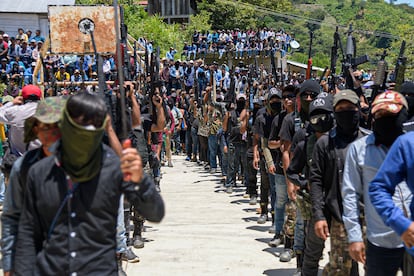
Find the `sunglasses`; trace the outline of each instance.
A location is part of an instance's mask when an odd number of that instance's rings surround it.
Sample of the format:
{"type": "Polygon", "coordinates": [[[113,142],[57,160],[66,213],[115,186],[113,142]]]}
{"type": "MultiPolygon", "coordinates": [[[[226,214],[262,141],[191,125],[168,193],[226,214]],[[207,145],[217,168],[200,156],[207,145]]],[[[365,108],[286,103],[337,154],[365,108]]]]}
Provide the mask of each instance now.
{"type": "Polygon", "coordinates": [[[326,120],[328,115],[326,114],[317,114],[319,115],[315,115],[311,117],[310,118],[310,123],[313,124],[317,124],[318,122],[318,121],[322,120],[322,121],[326,120]]]}
{"type": "Polygon", "coordinates": [[[317,97],[318,93],[316,92],[312,92],[306,91],[301,94],[301,98],[305,99],[309,96],[313,99],[317,97]]]}
{"type": "Polygon", "coordinates": [[[282,99],[292,99],[296,97],[294,94],[289,94],[285,95],[282,95],[282,99]]]}

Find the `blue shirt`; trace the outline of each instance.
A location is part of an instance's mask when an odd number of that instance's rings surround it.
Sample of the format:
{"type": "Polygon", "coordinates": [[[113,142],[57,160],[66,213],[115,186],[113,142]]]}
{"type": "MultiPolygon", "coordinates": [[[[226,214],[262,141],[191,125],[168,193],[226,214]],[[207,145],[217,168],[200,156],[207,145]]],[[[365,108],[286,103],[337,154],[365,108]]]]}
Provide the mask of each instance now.
{"type": "MultiPolygon", "coordinates": [[[[343,200],[343,219],[348,236],[348,242],[363,242],[363,237],[359,220],[360,210],[358,202],[363,200],[364,206],[367,239],[373,244],[379,247],[392,248],[398,248],[403,246],[401,239],[393,230],[385,225],[373,206],[369,197],[369,183],[375,176],[386,156],[388,150],[384,145],[375,145],[375,135],[371,134],[361,138],[351,144],[348,150],[344,168],[343,182],[341,191],[343,200]]],[[[397,186],[401,193],[397,191],[392,198],[393,202],[398,206],[402,207],[403,202],[411,202],[412,195],[406,183],[402,182],[397,186]]]]}
{"type": "Polygon", "coordinates": [[[166,54],[166,56],[167,60],[171,60],[174,61],[174,56],[176,53],[176,51],[174,50],[172,51],[168,51],[166,54]]]}
{"type": "Polygon", "coordinates": [[[403,210],[396,206],[392,198],[398,184],[405,180],[412,193],[414,189],[414,132],[409,132],[401,136],[394,142],[377,174],[369,186],[369,193],[371,201],[376,210],[380,215],[385,224],[389,226],[401,236],[408,228],[413,221],[414,207],[414,202],[410,201],[410,207],[411,215],[407,218],[404,214],[403,210]]]}

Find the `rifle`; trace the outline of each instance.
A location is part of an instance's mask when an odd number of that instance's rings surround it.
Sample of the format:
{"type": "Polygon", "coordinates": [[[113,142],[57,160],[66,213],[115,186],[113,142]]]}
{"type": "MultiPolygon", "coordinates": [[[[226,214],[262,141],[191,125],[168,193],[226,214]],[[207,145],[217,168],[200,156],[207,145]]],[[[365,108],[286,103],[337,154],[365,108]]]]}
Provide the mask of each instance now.
{"type": "Polygon", "coordinates": [[[272,74],[276,85],[278,82],[277,69],[274,56],[274,42],[272,38],[270,41],[271,50],[270,54],[271,54],[270,58],[271,60],[272,74]]]}
{"type": "Polygon", "coordinates": [[[338,48],[339,46],[342,51],[342,46],[338,30],[338,26],[336,26],[336,30],[334,34],[334,43],[331,49],[330,71],[330,77],[328,82],[329,84],[329,92],[335,92],[336,88],[336,67],[338,56],[338,48]]]}
{"type": "Polygon", "coordinates": [[[152,53],[151,52],[151,56],[150,77],[150,82],[149,99],[150,113],[152,117],[152,120],[155,121],[157,117],[156,114],[156,109],[153,104],[152,99],[154,95],[156,92],[156,88],[160,88],[160,81],[159,74],[160,62],[159,57],[160,49],[158,45],[156,52],[156,54],[152,53]]]}
{"type": "Polygon", "coordinates": [[[310,79],[312,74],[312,49],[313,37],[313,33],[311,30],[310,35],[310,40],[308,56],[308,60],[306,72],[306,79],[310,79]]]}
{"type": "Polygon", "coordinates": [[[407,57],[404,57],[404,54],[406,45],[406,41],[404,40],[403,39],[400,49],[399,56],[398,56],[394,72],[394,77],[393,81],[395,82],[395,86],[394,90],[398,91],[399,93],[402,83],[403,85],[405,72],[406,67],[407,57]]]}
{"type": "Polygon", "coordinates": [[[379,93],[384,91],[386,89],[387,69],[387,64],[385,60],[385,58],[387,55],[386,50],[384,50],[380,57],[380,60],[378,61],[376,73],[374,81],[374,83],[372,86],[372,91],[370,99],[370,103],[373,103],[372,102],[379,93]]]}
{"type": "Polygon", "coordinates": [[[354,57],[356,56],[356,46],[354,37],[352,35],[353,30],[352,29],[352,24],[350,24],[349,29],[347,32],[346,49],[344,59],[342,62],[342,74],[346,81],[346,88],[349,89],[353,89],[354,86],[353,81],[353,77],[350,72],[350,69],[355,70],[358,65],[365,63],[369,61],[369,57],[366,55],[358,57],[354,57]]]}
{"type": "Polygon", "coordinates": [[[249,67],[248,80],[249,85],[249,89],[247,95],[247,102],[246,100],[247,108],[248,110],[252,111],[252,105],[251,107],[252,102],[251,100],[255,94],[254,87],[254,81],[255,81],[254,77],[255,73],[254,66],[252,63],[249,67]]]}
{"type": "Polygon", "coordinates": [[[137,41],[134,41],[133,52],[134,50],[133,55],[134,67],[133,65],[134,73],[134,80],[140,79],[139,78],[139,74],[141,73],[137,73],[140,71],[138,71],[139,69],[137,65],[138,64],[137,49],[137,41]]]}
{"type": "Polygon", "coordinates": [[[133,74],[130,59],[130,55],[128,54],[127,41],[127,26],[124,21],[124,9],[121,5],[120,8],[120,25],[121,39],[120,43],[121,51],[121,55],[123,62],[123,72],[124,80],[133,80],[135,74],[133,74]]]}

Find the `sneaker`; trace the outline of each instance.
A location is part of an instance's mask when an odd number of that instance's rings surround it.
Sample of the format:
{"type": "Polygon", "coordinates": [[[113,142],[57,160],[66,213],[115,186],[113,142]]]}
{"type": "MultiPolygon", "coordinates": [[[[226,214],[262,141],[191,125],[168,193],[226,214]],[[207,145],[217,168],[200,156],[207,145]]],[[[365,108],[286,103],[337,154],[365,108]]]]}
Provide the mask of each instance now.
{"type": "Polygon", "coordinates": [[[173,164],[171,160],[169,161],[168,162],[168,167],[173,167],[173,164]]]}
{"type": "Polygon", "coordinates": [[[263,224],[267,222],[268,218],[267,214],[261,214],[258,219],[257,222],[259,224],[263,224]]]}
{"type": "Polygon", "coordinates": [[[122,261],[125,261],[131,263],[135,263],[140,261],[139,257],[136,255],[134,253],[131,248],[128,248],[122,255],[122,261]]]}
{"type": "Polygon", "coordinates": [[[209,172],[211,174],[215,174],[217,171],[217,169],[215,168],[211,168],[209,172]]]}
{"type": "Polygon", "coordinates": [[[230,186],[226,188],[226,193],[229,194],[233,193],[233,188],[230,186]]]}
{"type": "Polygon", "coordinates": [[[276,232],[275,227],[273,222],[271,227],[269,227],[268,232],[271,234],[275,234],[276,232]]]}
{"type": "Polygon", "coordinates": [[[274,236],[271,241],[268,242],[268,245],[271,247],[276,247],[283,243],[283,237],[279,234],[278,234],[274,236]]]}
{"type": "Polygon", "coordinates": [[[257,197],[255,196],[251,196],[249,201],[249,205],[256,205],[257,203],[257,197]]]}
{"type": "Polygon", "coordinates": [[[137,249],[144,248],[144,242],[141,236],[139,235],[133,237],[133,247],[137,249]]]}
{"type": "Polygon", "coordinates": [[[122,263],[122,254],[118,254],[120,255],[119,257],[117,253],[117,262],[118,272],[118,276],[127,276],[126,272],[123,270],[122,263]]]}
{"type": "Polygon", "coordinates": [[[185,161],[190,161],[191,159],[188,155],[185,159],[185,161]]]}
{"type": "Polygon", "coordinates": [[[249,198],[250,196],[246,191],[243,195],[243,198],[249,198]]]}
{"type": "Polygon", "coordinates": [[[282,262],[287,262],[292,261],[290,260],[296,256],[295,252],[291,249],[285,249],[285,251],[284,252],[280,254],[279,260],[282,262]]]}

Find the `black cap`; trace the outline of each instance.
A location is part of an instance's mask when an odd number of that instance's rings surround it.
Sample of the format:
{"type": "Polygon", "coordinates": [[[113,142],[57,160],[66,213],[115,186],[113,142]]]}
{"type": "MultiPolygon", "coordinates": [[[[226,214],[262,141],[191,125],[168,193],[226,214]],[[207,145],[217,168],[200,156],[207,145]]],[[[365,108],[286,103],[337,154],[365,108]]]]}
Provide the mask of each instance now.
{"type": "Polygon", "coordinates": [[[270,99],[274,97],[278,97],[280,100],[282,97],[282,92],[278,89],[274,87],[272,87],[269,91],[267,96],[267,100],[270,101],[270,99]]]}
{"type": "Polygon", "coordinates": [[[401,87],[400,92],[400,93],[404,95],[407,94],[414,95],[414,83],[412,82],[404,82],[401,87]]]}
{"type": "Polygon", "coordinates": [[[309,79],[303,82],[300,88],[300,94],[306,91],[309,91],[315,93],[320,93],[321,90],[320,87],[319,83],[317,81],[309,79]]]}
{"type": "Polygon", "coordinates": [[[321,92],[311,103],[309,109],[309,113],[311,116],[314,112],[314,114],[330,112],[331,114],[333,111],[333,96],[330,94],[325,92],[321,92]]]}

